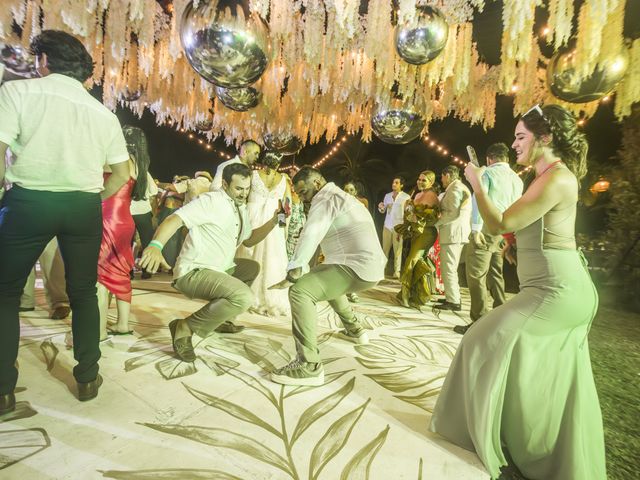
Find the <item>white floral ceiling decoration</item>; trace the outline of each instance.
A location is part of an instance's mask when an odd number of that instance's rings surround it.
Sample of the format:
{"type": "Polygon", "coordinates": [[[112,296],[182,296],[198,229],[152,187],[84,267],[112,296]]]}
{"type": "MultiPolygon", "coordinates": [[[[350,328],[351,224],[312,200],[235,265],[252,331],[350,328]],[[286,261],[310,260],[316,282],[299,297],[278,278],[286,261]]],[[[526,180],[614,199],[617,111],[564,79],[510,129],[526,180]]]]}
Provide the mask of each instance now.
{"type": "MultiPolygon", "coordinates": [[[[223,136],[229,144],[245,138],[261,138],[267,132],[286,132],[314,144],[324,136],[329,141],[336,138],[339,128],[349,133],[360,133],[365,141],[371,139],[371,116],[377,105],[399,96],[403,104],[419,110],[427,123],[451,115],[488,129],[494,125],[497,94],[514,94],[514,116],[539,102],[558,102],[546,87],[545,72],[548,59],[541,54],[539,32],[534,31],[534,16],[539,0],[516,0],[504,1],[501,64],[494,67],[482,62],[472,38],[474,12],[483,11],[485,0],[439,0],[427,2],[412,0],[369,0],[364,13],[360,0],[249,0],[250,17],[246,21],[260,17],[268,27],[270,50],[268,66],[254,86],[263,94],[257,107],[245,112],[232,111],[214,98],[214,86],[199,76],[187,61],[180,41],[180,19],[190,0],[164,1],[162,6],[154,0],[2,0],[0,15],[0,41],[25,45],[42,29],[61,29],[78,36],[85,44],[95,60],[95,71],[90,83],[103,85],[104,104],[113,109],[120,101],[139,114],[147,107],[155,114],[158,123],[189,129],[211,122],[208,138],[223,136]],[[439,56],[425,65],[409,65],[395,52],[393,18],[403,21],[415,15],[417,4],[438,7],[449,23],[447,45],[439,56]]],[[[640,39],[624,44],[623,21],[626,0],[586,0],[575,13],[572,0],[549,0],[544,7],[549,11],[549,42],[558,50],[573,36],[582,76],[586,77],[615,51],[629,50],[629,65],[626,76],[616,87],[614,114],[620,119],[630,114],[632,103],[640,101],[640,39]],[[572,26],[577,15],[577,29],[572,26]]],[[[581,104],[562,103],[575,112],[590,117],[599,104],[595,101],[581,104]]]]}

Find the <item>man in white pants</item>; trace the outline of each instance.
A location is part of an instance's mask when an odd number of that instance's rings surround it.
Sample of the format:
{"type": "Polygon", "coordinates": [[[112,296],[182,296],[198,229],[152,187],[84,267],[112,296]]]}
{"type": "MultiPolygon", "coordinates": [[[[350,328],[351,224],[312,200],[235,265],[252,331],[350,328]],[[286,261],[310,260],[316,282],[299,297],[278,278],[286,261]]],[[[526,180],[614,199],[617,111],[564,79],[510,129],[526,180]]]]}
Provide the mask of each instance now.
{"type": "Polygon", "coordinates": [[[445,301],[435,307],[442,310],[461,311],[460,291],[457,271],[463,247],[467,243],[471,230],[471,214],[472,210],[471,193],[459,178],[459,168],[449,164],[442,172],[441,179],[445,192],[440,204],[441,216],[436,223],[439,232],[441,271],[445,292],[445,301]]]}
{"type": "Polygon", "coordinates": [[[402,176],[394,176],[392,184],[392,191],[385,195],[384,199],[378,206],[379,213],[386,213],[383,230],[382,239],[382,246],[384,254],[388,257],[391,250],[393,247],[393,278],[399,278],[402,265],[402,253],[403,237],[394,230],[395,226],[403,223],[404,208],[406,201],[410,199],[409,195],[403,191],[405,180],[402,176]]]}

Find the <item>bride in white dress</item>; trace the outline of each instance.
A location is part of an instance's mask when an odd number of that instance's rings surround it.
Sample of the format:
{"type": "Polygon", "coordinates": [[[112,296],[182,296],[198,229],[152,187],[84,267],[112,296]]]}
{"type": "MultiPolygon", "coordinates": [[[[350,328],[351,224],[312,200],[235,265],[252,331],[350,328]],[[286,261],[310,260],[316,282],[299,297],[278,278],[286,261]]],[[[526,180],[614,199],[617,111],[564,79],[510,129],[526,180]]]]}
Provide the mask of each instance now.
{"type": "MultiPolygon", "coordinates": [[[[242,246],[237,250],[238,257],[253,259],[260,264],[261,269],[252,286],[256,299],[254,311],[271,316],[286,315],[290,314],[290,307],[288,299],[288,290],[268,290],[268,288],[285,278],[288,260],[286,250],[286,228],[275,227],[264,240],[253,247],[249,248],[242,246]]],[[[285,207],[291,204],[291,195],[290,182],[287,175],[277,171],[281,161],[281,156],[271,153],[266,153],[262,162],[263,168],[253,172],[250,192],[247,204],[249,217],[254,228],[264,224],[271,217],[281,201],[285,207]]]]}

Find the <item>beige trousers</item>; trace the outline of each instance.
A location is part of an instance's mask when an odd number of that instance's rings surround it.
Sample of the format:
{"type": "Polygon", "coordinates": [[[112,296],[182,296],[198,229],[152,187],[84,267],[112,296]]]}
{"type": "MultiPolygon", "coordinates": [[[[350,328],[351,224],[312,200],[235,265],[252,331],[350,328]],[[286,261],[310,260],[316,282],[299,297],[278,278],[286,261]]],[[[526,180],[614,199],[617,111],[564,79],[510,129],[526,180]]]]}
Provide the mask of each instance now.
{"type": "Polygon", "coordinates": [[[317,315],[316,304],[321,301],[327,301],[336,313],[347,330],[355,333],[362,329],[345,294],[365,290],[373,287],[378,282],[370,282],[360,279],[351,268],[342,265],[320,264],[301,277],[289,290],[289,298],[292,312],[293,330],[298,356],[306,362],[317,363],[321,361],[317,343],[317,315]]]}
{"type": "Polygon", "coordinates": [[[241,313],[245,312],[254,303],[254,296],[250,287],[260,270],[259,264],[253,260],[241,258],[235,258],[236,267],[226,272],[221,272],[208,269],[196,269],[179,278],[173,282],[173,287],[188,297],[200,299],[209,301],[206,305],[186,318],[188,324],[192,332],[203,338],[211,334],[219,325],[234,318],[241,313]]]}
{"type": "Polygon", "coordinates": [[[441,244],[440,255],[440,263],[442,280],[444,285],[446,301],[455,304],[459,304],[461,300],[458,273],[458,267],[462,251],[464,244],[460,243],[452,243],[450,244],[441,244]]]}
{"type": "MultiPolygon", "coordinates": [[[[64,264],[58,246],[57,239],[54,237],[47,245],[39,258],[40,267],[43,280],[46,299],[50,309],[54,310],[60,307],[69,307],[69,300],[66,292],[66,288],[64,264]]],[[[20,300],[20,306],[26,308],[31,308],[35,307],[35,293],[36,271],[34,267],[31,271],[24,288],[22,296],[20,300]]]]}
{"type": "Polygon", "coordinates": [[[384,254],[389,258],[389,253],[393,247],[393,257],[394,275],[398,277],[400,276],[402,264],[402,257],[403,237],[393,230],[383,227],[382,246],[384,254]]]}

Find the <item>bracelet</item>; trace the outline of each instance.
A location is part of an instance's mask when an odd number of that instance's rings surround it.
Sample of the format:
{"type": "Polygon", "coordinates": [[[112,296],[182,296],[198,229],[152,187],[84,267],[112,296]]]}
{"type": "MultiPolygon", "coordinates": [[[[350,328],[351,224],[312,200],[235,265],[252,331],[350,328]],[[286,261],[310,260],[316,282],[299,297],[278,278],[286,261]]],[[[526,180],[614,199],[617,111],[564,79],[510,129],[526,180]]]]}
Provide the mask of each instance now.
{"type": "Polygon", "coordinates": [[[164,246],[162,243],[157,240],[153,240],[149,242],[148,246],[157,248],[160,250],[162,250],[164,246]]]}

